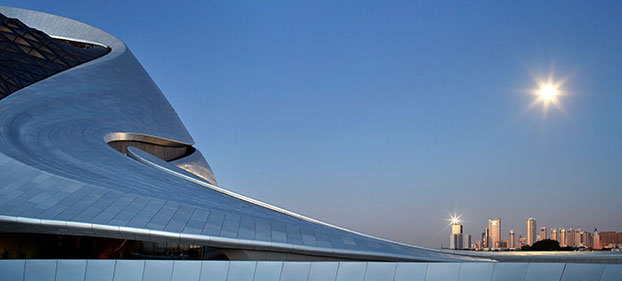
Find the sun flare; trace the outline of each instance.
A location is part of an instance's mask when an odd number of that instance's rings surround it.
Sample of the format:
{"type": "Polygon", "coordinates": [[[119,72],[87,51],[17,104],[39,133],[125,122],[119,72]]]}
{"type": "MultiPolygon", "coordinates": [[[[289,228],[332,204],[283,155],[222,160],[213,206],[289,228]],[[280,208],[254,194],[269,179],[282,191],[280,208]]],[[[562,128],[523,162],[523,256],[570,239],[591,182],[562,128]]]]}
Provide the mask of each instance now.
{"type": "Polygon", "coordinates": [[[538,94],[539,98],[543,101],[553,101],[558,96],[559,92],[558,88],[555,85],[547,83],[548,84],[543,85],[542,84],[538,90],[538,94]]]}
{"type": "Polygon", "coordinates": [[[532,103],[529,107],[532,107],[537,105],[541,105],[544,113],[546,113],[551,106],[556,108],[562,110],[562,105],[560,99],[562,96],[566,95],[566,92],[562,90],[562,86],[566,79],[555,80],[551,77],[548,78],[550,79],[537,81],[537,88],[531,90],[531,94],[535,97],[532,103]]]}

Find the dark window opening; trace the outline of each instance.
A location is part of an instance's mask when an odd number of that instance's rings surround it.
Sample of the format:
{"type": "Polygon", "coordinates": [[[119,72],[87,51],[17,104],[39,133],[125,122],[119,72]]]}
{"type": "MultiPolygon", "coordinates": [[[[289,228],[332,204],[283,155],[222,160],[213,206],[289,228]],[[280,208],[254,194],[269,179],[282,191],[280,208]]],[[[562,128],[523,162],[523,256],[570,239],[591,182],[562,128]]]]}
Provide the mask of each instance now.
{"type": "Polygon", "coordinates": [[[118,141],[112,141],[108,143],[111,147],[126,155],[127,155],[127,147],[130,146],[136,147],[161,159],[168,162],[183,158],[189,156],[197,150],[193,147],[188,145],[170,146],[162,145],[139,141],[129,140],[120,140],[118,141]]]}
{"type": "Polygon", "coordinates": [[[174,243],[166,243],[95,237],[47,234],[19,233],[0,233],[0,259],[133,259],[180,260],[228,260],[227,256],[222,253],[222,249],[213,248],[197,245],[174,243]]]}
{"type": "Polygon", "coordinates": [[[99,45],[83,42],[74,41],[66,39],[60,38],[53,38],[56,40],[63,43],[67,44],[83,49],[97,48],[98,49],[106,49],[108,48],[99,45]]]}

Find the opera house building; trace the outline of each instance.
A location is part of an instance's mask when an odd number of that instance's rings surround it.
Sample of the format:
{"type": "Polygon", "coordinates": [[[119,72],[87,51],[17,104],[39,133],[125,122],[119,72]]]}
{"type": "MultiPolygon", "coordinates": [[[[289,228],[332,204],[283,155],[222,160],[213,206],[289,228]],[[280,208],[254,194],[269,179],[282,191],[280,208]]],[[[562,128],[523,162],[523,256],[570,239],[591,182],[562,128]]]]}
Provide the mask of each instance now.
{"type": "Polygon", "coordinates": [[[622,280],[622,256],[613,254],[582,253],[518,254],[482,253],[425,248],[375,237],[316,220],[236,193],[219,186],[212,170],[167,99],[124,43],[109,33],[77,21],[41,12],[0,6],[0,281],[27,280],[147,280],[151,281],[246,280],[421,280],[534,280],[622,280]]]}

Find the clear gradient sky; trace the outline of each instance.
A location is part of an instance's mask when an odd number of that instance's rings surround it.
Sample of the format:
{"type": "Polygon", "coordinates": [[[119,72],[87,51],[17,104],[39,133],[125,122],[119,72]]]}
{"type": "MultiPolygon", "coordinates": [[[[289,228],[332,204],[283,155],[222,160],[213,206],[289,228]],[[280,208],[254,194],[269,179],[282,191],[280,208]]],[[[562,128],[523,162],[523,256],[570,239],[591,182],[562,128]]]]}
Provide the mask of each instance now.
{"type": "Polygon", "coordinates": [[[448,212],[463,213],[465,233],[478,237],[490,217],[501,216],[503,238],[511,227],[524,236],[526,217],[535,217],[539,225],[622,231],[622,1],[522,1],[456,2],[434,1],[158,1],[18,1],[3,1],[4,5],[33,9],[77,19],[116,35],[128,45],[173,105],[213,168],[220,185],[232,190],[325,221],[386,238],[431,247],[449,244],[448,212]],[[552,107],[544,114],[540,105],[529,108],[534,98],[528,91],[537,87],[536,79],[545,79],[553,70],[556,80],[566,78],[559,108],[552,107]]]}

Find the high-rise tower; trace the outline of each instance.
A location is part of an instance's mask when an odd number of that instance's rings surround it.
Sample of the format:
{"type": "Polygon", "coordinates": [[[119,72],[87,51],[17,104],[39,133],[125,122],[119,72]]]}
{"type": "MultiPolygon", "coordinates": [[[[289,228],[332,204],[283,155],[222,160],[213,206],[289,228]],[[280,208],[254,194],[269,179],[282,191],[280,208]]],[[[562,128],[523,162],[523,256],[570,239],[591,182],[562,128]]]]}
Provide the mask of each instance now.
{"type": "Polygon", "coordinates": [[[597,229],[595,227],[593,235],[593,249],[602,249],[600,238],[601,238],[599,233],[597,229]]]}
{"type": "Polygon", "coordinates": [[[498,217],[495,219],[489,218],[489,237],[490,235],[489,243],[490,243],[489,247],[492,248],[500,248],[499,242],[501,241],[500,236],[500,218],[498,217]]]}
{"type": "Polygon", "coordinates": [[[561,228],[560,231],[560,245],[561,247],[565,247],[568,246],[567,233],[565,228],[561,228]]]}
{"type": "Polygon", "coordinates": [[[559,239],[557,229],[553,228],[551,228],[550,233],[550,239],[552,240],[559,241],[559,239]]]}
{"type": "Polygon", "coordinates": [[[509,248],[516,248],[515,233],[515,231],[514,230],[510,230],[509,233],[509,248]]]}
{"type": "Polygon", "coordinates": [[[545,226],[543,226],[539,228],[540,230],[540,232],[538,240],[543,240],[548,239],[547,235],[548,235],[547,231],[547,227],[545,226]]]}
{"type": "Polygon", "coordinates": [[[534,218],[528,218],[526,221],[526,241],[527,245],[531,246],[536,240],[536,219],[534,218]]]}
{"type": "Polygon", "coordinates": [[[575,236],[575,232],[576,232],[573,228],[569,228],[566,233],[566,236],[567,246],[574,247],[576,246],[575,236]]]}
{"type": "Polygon", "coordinates": [[[457,219],[453,218],[451,224],[450,245],[450,249],[463,249],[463,228],[462,226],[457,219]]]}

